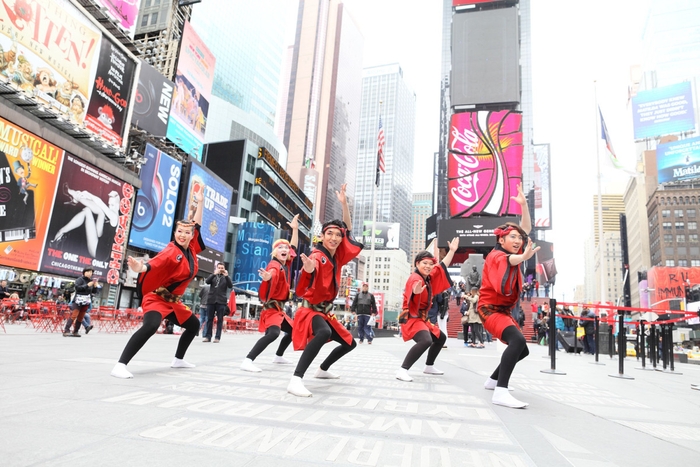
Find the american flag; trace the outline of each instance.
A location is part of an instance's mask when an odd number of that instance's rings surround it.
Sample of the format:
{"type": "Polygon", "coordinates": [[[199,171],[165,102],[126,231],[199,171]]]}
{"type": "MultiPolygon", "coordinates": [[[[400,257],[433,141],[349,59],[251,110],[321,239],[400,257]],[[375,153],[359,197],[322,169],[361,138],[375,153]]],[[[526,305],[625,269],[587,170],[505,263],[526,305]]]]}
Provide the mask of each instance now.
{"type": "Polygon", "coordinates": [[[379,186],[379,172],[386,173],[385,167],[384,150],[385,139],[381,116],[380,114],[379,120],[377,142],[377,166],[376,181],[376,185],[379,186]]]}

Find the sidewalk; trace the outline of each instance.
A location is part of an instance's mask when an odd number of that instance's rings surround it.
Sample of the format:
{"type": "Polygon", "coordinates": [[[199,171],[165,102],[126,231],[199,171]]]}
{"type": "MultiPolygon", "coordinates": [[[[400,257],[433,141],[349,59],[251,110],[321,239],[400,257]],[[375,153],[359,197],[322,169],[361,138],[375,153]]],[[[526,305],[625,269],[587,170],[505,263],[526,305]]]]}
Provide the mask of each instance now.
{"type": "MultiPolygon", "coordinates": [[[[193,342],[186,359],[198,366],[193,369],[169,369],[179,336],[155,335],[128,366],[136,378],[122,381],[108,375],[129,336],[93,332],[79,339],[38,333],[21,325],[7,325],[7,334],[0,333],[0,408],[3,415],[0,445],[3,466],[164,465],[300,466],[329,465],[424,466],[564,466],[693,465],[700,456],[700,391],[692,390],[690,384],[700,384],[700,367],[676,364],[679,376],[639,370],[636,359],[626,359],[626,373],[636,379],[623,380],[607,376],[617,373],[617,361],[601,356],[602,365],[592,365],[593,357],[558,353],[557,368],[567,375],[551,375],[539,372],[550,367],[545,347],[530,345],[530,356],[518,364],[511,385],[516,389],[515,396],[531,404],[526,410],[516,410],[490,405],[491,392],[483,389],[483,382],[499,362],[495,343],[483,349],[464,348],[462,342],[451,338],[435,364],[446,373],[444,377],[422,375],[423,359],[410,370],[415,382],[403,383],[393,377],[410,345],[397,338],[377,338],[371,346],[363,344],[332,367],[343,376],[338,380],[314,380],[313,372],[335,344],[327,344],[304,378],[314,397],[307,399],[287,395],[286,388],[294,366],[269,364],[276,348],[274,343],[255,361],[264,371],[256,374],[239,371],[238,366],[259,335],[224,335],[220,344],[193,342]]],[[[296,362],[301,353],[288,351],[287,358],[296,362]]]]}

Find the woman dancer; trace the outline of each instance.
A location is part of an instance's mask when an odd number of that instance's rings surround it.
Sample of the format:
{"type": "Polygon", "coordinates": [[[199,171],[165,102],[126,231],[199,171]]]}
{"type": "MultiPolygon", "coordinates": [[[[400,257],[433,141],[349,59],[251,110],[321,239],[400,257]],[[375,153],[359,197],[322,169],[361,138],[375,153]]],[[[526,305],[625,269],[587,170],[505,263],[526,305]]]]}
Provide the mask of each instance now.
{"type": "Polygon", "coordinates": [[[301,397],[309,397],[313,394],[306,389],[302,381],[304,374],[324,344],[332,340],[340,343],[321,364],[314,377],[327,380],[340,377],[328,371],[330,366],[343,356],[355,348],[357,344],[350,333],[340,322],[332,312],[333,302],[338,292],[342,267],[353,259],[362,251],[363,245],[353,239],[347,226],[352,226],[351,218],[345,192],[347,184],[343,184],[336,194],[343,208],[343,221],[333,220],[323,224],[321,243],[308,256],[301,254],[303,268],[296,290],[297,296],[302,297],[303,301],[296,313],[292,336],[294,350],[304,350],[287,389],[289,393],[301,397]]]}
{"type": "Polygon", "coordinates": [[[129,340],[118,362],[112,370],[111,375],[120,378],[134,378],[125,366],[159,328],[164,318],[177,323],[185,329],[180,338],[174,358],[171,364],[171,368],[190,368],[196,366],[183,360],[186,351],[199,330],[199,321],[181,301],[181,296],[198,271],[198,261],[197,254],[205,248],[199,232],[202,219],[203,191],[199,191],[197,208],[192,219],[178,221],[175,227],[174,240],[146,264],[140,259],[128,258],[128,264],[131,269],[139,273],[137,289],[142,301],[141,306],[144,311],[142,326],[129,340]]]}
{"type": "Polygon", "coordinates": [[[447,269],[459,244],[459,238],[455,237],[449,244],[449,250],[437,268],[437,260],[434,255],[427,251],[422,251],[417,254],[414,260],[415,269],[406,282],[402,310],[399,319],[403,340],[407,341],[412,339],[416,342],[409,351],[396,375],[397,379],[408,382],[414,380],[407,372],[426,350],[428,351],[424,373],[431,375],[441,375],[445,373],[435,368],[434,363],[437,357],[446,341],[447,336],[437,326],[428,320],[427,313],[432,303],[434,294],[439,294],[453,286],[447,269]]]}
{"type": "Polygon", "coordinates": [[[523,408],[529,405],[516,399],[509,394],[508,383],[516,363],[526,357],[529,353],[525,339],[511,312],[518,300],[522,287],[522,277],[519,265],[530,258],[539,250],[527,236],[531,229],[531,221],[526,199],[520,183],[518,187],[518,195],[512,198],[521,206],[522,214],[520,225],[507,223],[495,229],[494,233],[497,239],[497,245],[487,256],[484,264],[481,289],[477,309],[486,330],[495,337],[507,344],[507,348],[503,352],[500,363],[491,376],[484,384],[485,389],[494,390],[492,404],[515,408],[523,408]]]}
{"type": "Polygon", "coordinates": [[[266,334],[257,341],[239,368],[246,371],[257,372],[263,371],[252,363],[256,357],[271,343],[279,336],[281,331],[285,332],[272,363],[284,364],[291,363],[282,356],[291,342],[293,322],[284,312],[285,302],[289,299],[290,281],[290,267],[295,256],[298,243],[298,214],[288,224],[292,229],[291,242],[281,238],[273,243],[272,260],[268,263],[267,268],[258,271],[263,281],[259,291],[259,298],[264,302],[259,323],[259,331],[266,334]]]}

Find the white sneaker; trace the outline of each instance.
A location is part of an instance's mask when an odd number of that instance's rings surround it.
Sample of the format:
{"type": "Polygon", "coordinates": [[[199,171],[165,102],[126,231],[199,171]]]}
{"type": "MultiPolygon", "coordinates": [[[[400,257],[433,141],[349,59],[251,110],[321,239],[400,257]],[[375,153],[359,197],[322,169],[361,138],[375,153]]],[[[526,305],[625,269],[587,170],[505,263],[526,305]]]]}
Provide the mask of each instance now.
{"type": "Polygon", "coordinates": [[[316,371],[316,372],[314,376],[315,378],[324,379],[339,379],[340,375],[333,373],[329,371],[325,371],[320,368],[316,371]]]}
{"type": "Polygon", "coordinates": [[[133,378],[133,375],[127,370],[126,365],[121,363],[117,363],[111,372],[111,376],[124,379],[129,379],[133,378]]]}
{"type": "Polygon", "coordinates": [[[301,378],[299,377],[293,376],[290,381],[287,388],[288,393],[300,397],[311,397],[312,393],[306,389],[301,378]]]}
{"type": "MultiPolygon", "coordinates": [[[[493,390],[496,388],[497,384],[497,380],[492,379],[489,377],[484,384],[484,388],[488,390],[493,390]]],[[[514,391],[514,389],[510,387],[508,387],[509,392],[510,391],[514,391]]]]}
{"type": "Polygon", "coordinates": [[[506,388],[496,387],[492,398],[492,404],[499,405],[512,408],[525,408],[530,404],[518,400],[513,397],[506,388]]]}
{"type": "Polygon", "coordinates": [[[275,355],[274,359],[272,361],[273,364],[291,364],[292,362],[288,360],[284,357],[275,355]]]}
{"type": "Polygon", "coordinates": [[[171,364],[171,368],[194,368],[197,366],[195,365],[187,362],[182,359],[174,358],[171,364]]]}
{"type": "Polygon", "coordinates": [[[431,365],[426,365],[424,370],[423,373],[431,375],[443,375],[444,371],[438,369],[431,365]]]}
{"type": "Polygon", "coordinates": [[[245,358],[240,367],[241,370],[252,372],[262,372],[262,369],[261,369],[254,365],[252,360],[248,358],[245,358]]]}
{"type": "Polygon", "coordinates": [[[396,375],[395,374],[396,379],[406,382],[412,382],[413,378],[409,375],[408,370],[401,368],[397,370],[396,375]]]}

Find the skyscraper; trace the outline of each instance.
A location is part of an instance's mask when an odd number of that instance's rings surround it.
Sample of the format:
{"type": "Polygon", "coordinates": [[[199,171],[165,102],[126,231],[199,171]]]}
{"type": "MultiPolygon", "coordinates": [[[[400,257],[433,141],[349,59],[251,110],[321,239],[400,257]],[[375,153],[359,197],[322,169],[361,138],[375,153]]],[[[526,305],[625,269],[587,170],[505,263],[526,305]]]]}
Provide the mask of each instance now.
{"type": "Polygon", "coordinates": [[[293,179],[301,182],[301,169],[306,165],[314,165],[319,173],[314,209],[317,221],[322,222],[333,218],[342,219],[342,208],[334,193],[344,183],[348,184],[347,194],[351,202],[354,197],[362,74],[362,52],[363,38],[356,24],[339,0],[300,0],[295,43],[291,67],[289,91],[285,122],[284,143],[288,150],[287,171],[293,179]]]}
{"type": "Polygon", "coordinates": [[[355,193],[355,208],[353,219],[355,232],[361,231],[364,220],[372,220],[373,190],[376,179],[377,157],[377,144],[379,121],[381,115],[385,141],[384,152],[386,173],[380,173],[380,185],[376,188],[377,204],[377,222],[401,223],[399,246],[405,253],[411,250],[410,234],[411,230],[414,141],[415,123],[415,94],[408,87],[403,79],[403,71],[397,63],[364,69],[362,84],[362,93],[355,193]]]}
{"type": "Polygon", "coordinates": [[[412,262],[418,252],[425,249],[426,227],[426,221],[433,213],[432,204],[432,193],[414,193],[413,196],[411,246],[409,262],[412,262]]]}

